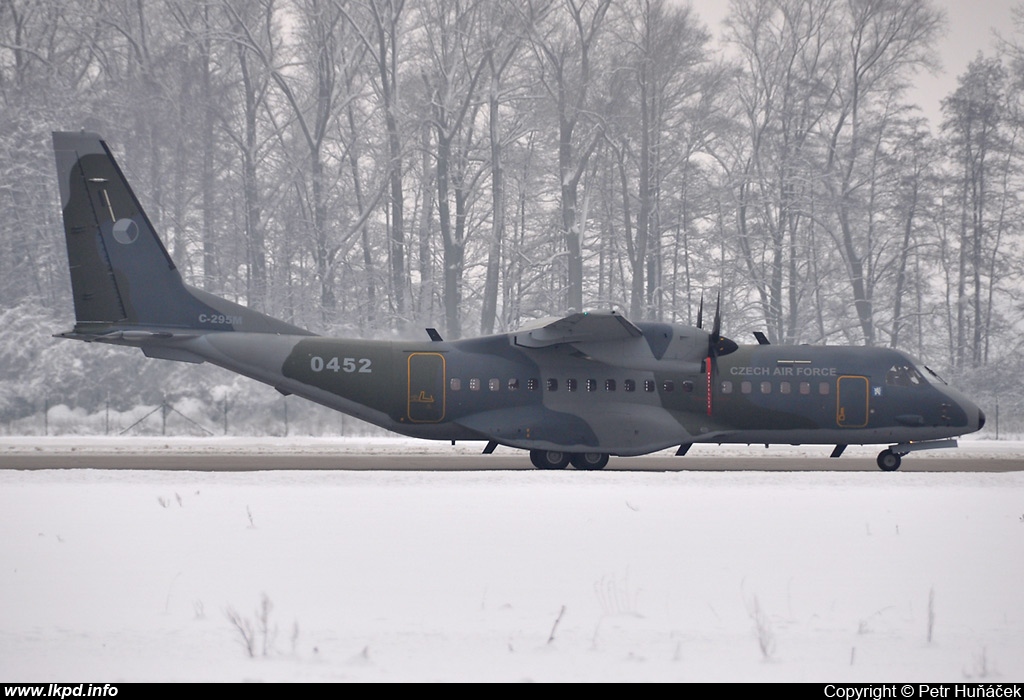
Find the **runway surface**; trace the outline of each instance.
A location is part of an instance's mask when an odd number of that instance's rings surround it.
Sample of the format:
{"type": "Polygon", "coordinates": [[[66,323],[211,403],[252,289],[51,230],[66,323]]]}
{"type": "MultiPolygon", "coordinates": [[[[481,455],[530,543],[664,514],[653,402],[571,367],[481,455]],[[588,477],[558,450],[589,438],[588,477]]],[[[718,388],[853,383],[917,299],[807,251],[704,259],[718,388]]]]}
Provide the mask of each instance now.
{"type": "MultiPolygon", "coordinates": [[[[172,450],[165,453],[150,451],[143,454],[87,451],[0,454],[0,469],[18,470],[67,469],[206,471],[322,470],[455,471],[533,470],[526,453],[479,455],[456,453],[447,455],[399,454],[358,454],[347,451],[339,454],[275,453],[234,454],[220,453],[189,453],[172,450]]],[[[879,471],[873,458],[845,457],[835,459],[802,456],[792,457],[714,457],[694,456],[678,457],[657,455],[644,457],[612,458],[604,471],[647,471],[654,472],[701,471],[879,471]]],[[[1024,460],[1017,458],[936,457],[919,454],[904,457],[900,472],[993,472],[1024,471],[1024,460]]]]}

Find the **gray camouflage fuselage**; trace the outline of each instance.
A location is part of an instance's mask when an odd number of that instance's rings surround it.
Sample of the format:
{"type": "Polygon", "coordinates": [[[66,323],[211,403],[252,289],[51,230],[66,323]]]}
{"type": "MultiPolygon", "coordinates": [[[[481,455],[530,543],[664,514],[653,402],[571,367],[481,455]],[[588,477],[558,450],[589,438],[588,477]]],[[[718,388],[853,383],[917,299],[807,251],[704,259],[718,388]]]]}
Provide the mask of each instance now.
{"type": "Polygon", "coordinates": [[[149,357],[190,362],[209,362],[401,434],[439,440],[477,440],[551,454],[637,455],[698,442],[852,444],[941,440],[977,430],[985,423],[979,407],[933,377],[927,380],[908,355],[889,349],[735,344],[704,328],[658,323],[632,323],[614,312],[582,313],[540,321],[513,333],[455,341],[374,341],[322,337],[185,285],[105,144],[93,133],[54,133],[54,139],[76,313],[76,328],[61,337],[139,347],[149,357]]]}

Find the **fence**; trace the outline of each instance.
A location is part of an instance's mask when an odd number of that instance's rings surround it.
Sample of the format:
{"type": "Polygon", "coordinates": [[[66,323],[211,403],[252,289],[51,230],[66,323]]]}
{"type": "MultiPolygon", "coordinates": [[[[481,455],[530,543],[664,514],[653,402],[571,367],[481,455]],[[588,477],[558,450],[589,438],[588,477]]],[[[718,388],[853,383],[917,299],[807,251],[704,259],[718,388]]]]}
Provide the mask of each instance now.
{"type": "Polygon", "coordinates": [[[26,436],[97,435],[191,436],[281,436],[298,435],[318,437],[342,436],[353,437],[370,437],[388,435],[387,431],[352,417],[295,397],[278,397],[267,403],[224,401],[205,403],[193,398],[167,399],[156,405],[139,405],[120,411],[108,404],[96,411],[75,406],[71,401],[51,396],[32,402],[19,402],[31,409],[0,424],[0,434],[26,436]]]}

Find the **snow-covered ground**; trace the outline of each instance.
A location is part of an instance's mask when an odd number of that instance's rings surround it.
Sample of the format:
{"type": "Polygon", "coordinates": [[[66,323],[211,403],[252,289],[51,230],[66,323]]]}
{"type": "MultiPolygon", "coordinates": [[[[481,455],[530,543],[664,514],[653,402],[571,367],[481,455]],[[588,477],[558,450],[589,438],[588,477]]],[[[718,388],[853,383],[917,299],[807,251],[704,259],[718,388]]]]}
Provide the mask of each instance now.
{"type": "MultiPolygon", "coordinates": [[[[225,473],[78,470],[0,471],[0,681],[836,681],[1023,681],[1024,661],[1024,473],[772,472],[283,472],[225,473]]],[[[446,453],[452,446],[401,440],[84,438],[0,438],[0,457],[23,450],[376,451],[446,453]]],[[[965,439],[959,453],[1024,458],[1024,443],[965,439]]],[[[821,448],[771,448],[770,455],[786,449],[821,457],[821,448]]],[[[759,448],[706,447],[727,456],[759,448]]],[[[454,449],[479,452],[472,443],[454,449]]]]}

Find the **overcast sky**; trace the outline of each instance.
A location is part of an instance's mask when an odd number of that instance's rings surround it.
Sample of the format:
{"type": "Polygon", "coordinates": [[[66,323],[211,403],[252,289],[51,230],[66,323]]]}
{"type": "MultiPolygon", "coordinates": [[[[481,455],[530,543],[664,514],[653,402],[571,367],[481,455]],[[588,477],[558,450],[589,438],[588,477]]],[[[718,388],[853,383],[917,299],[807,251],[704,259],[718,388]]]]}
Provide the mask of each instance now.
{"type": "MultiPolygon", "coordinates": [[[[932,0],[933,4],[945,10],[947,18],[947,32],[939,46],[944,72],[935,76],[924,74],[920,75],[917,100],[934,126],[940,114],[940,101],[955,89],[957,77],[965,71],[968,65],[980,51],[987,56],[994,55],[993,30],[997,30],[1008,39],[1013,33],[1011,8],[1021,4],[1022,0],[932,0]]],[[[689,0],[697,13],[715,35],[721,35],[720,23],[728,11],[728,3],[721,0],[689,0]]]]}

